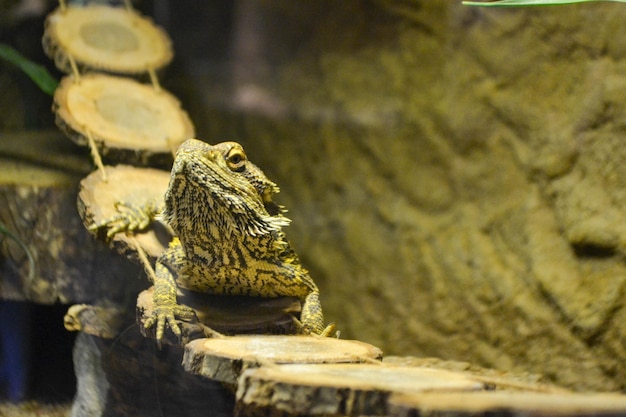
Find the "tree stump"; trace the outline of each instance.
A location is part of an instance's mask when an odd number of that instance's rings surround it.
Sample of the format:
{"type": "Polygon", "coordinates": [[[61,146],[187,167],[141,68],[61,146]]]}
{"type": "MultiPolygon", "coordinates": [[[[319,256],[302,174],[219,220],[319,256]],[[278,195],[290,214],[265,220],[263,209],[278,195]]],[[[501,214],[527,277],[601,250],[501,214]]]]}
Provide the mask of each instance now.
{"type": "Polygon", "coordinates": [[[103,416],[128,417],[193,416],[207,415],[224,417],[231,416],[234,403],[233,393],[217,382],[204,379],[188,373],[180,366],[182,351],[181,347],[165,345],[159,349],[153,341],[142,336],[136,326],[132,325],[114,339],[107,339],[81,332],[77,338],[74,354],[75,367],[78,383],[78,392],[74,404],[72,417],[103,416]]]}
{"type": "Polygon", "coordinates": [[[243,416],[314,415],[388,415],[388,397],[395,392],[421,393],[425,392],[474,391],[483,389],[483,384],[457,373],[426,368],[413,368],[368,364],[336,364],[308,365],[279,365],[246,370],[241,376],[236,396],[238,415],[243,416]]]}
{"type": "Polygon", "coordinates": [[[614,394],[555,394],[520,392],[488,392],[466,393],[437,393],[408,394],[404,393],[392,395],[389,401],[388,415],[396,417],[427,417],[431,416],[482,417],[496,416],[507,417],[521,416],[530,417],[555,417],[559,416],[578,417],[599,416],[614,417],[626,415],[626,396],[614,394]]]}
{"type": "Polygon", "coordinates": [[[356,363],[376,361],[382,358],[382,351],[374,346],[358,341],[342,340],[334,338],[311,336],[257,336],[237,336],[213,339],[202,339],[196,340],[186,345],[183,360],[183,366],[188,372],[228,384],[235,385],[242,371],[248,368],[269,364],[291,364],[356,363]]]}

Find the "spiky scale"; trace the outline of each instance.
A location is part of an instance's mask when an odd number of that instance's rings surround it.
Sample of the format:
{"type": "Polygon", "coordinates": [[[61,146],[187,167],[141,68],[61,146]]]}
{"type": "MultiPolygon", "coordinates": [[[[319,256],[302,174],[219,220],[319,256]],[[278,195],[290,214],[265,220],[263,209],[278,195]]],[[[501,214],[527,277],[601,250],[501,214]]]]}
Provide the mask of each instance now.
{"type": "Polygon", "coordinates": [[[175,334],[180,335],[180,329],[175,319],[189,319],[194,314],[190,308],[176,304],[176,286],[195,291],[223,295],[240,295],[265,297],[298,296],[303,304],[301,316],[303,331],[325,335],[333,333],[334,326],[325,327],[318,289],[285,238],[281,229],[291,221],[283,215],[284,209],[273,202],[272,198],[280,189],[266,177],[262,171],[248,160],[241,145],[234,142],[224,142],[213,146],[195,139],[189,139],[180,146],[175,157],[161,218],[171,226],[176,236],[165,253],[157,260],[154,299],[155,310],[153,316],[147,320],[146,327],[156,325],[158,341],[162,338],[165,328],[169,327],[175,334]]]}

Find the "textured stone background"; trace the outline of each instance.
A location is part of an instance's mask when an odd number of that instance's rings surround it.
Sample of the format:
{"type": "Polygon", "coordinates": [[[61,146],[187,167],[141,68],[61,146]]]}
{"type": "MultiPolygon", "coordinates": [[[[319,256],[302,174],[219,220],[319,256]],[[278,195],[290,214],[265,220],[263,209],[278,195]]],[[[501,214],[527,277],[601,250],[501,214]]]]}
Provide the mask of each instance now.
{"type": "Polygon", "coordinates": [[[626,149],[622,144],[626,130],[626,5],[598,4],[526,9],[474,9],[449,0],[407,1],[308,2],[266,1],[260,10],[265,31],[259,69],[249,78],[265,99],[260,107],[240,99],[226,112],[210,90],[206,102],[212,109],[196,119],[201,137],[236,139],[244,143],[250,155],[283,190],[279,200],[291,210],[288,235],[320,286],[327,319],[336,321],[344,337],[360,339],[380,346],[387,354],[439,356],[503,369],[537,371],[553,381],[578,389],[618,390],[626,388],[626,311],[623,300],[626,275],[625,253],[626,149]]]}
{"type": "MultiPolygon", "coordinates": [[[[178,60],[163,78],[163,84],[181,98],[197,126],[198,136],[211,142],[227,139],[242,141],[251,157],[284,190],[279,197],[294,222],[286,231],[321,289],[327,320],[337,322],[343,336],[378,344],[389,355],[437,356],[508,370],[537,372],[558,383],[575,389],[626,390],[626,311],[623,300],[626,283],[626,205],[626,148],[622,145],[626,128],[626,5],[604,3],[525,9],[475,9],[450,0],[359,0],[300,2],[289,0],[239,0],[234,11],[220,2],[206,2],[199,13],[197,0],[181,0],[162,23],[173,36],[178,60]]],[[[22,101],[6,67],[0,67],[2,128],[51,126],[48,97],[22,101]]],[[[32,48],[40,51],[38,38],[32,48]]]]}

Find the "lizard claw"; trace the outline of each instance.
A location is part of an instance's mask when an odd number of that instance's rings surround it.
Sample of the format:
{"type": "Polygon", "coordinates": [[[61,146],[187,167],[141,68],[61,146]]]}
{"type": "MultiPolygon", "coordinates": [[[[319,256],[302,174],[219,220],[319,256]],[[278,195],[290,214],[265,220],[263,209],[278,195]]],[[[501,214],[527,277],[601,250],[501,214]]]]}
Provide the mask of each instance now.
{"type": "Polygon", "coordinates": [[[330,337],[335,336],[339,339],[340,331],[336,330],[336,326],[334,322],[330,322],[320,334],[321,337],[330,337]]]}
{"type": "Polygon", "coordinates": [[[336,329],[336,326],[334,322],[332,322],[327,325],[321,330],[318,329],[317,332],[311,324],[304,323],[292,316],[292,319],[298,329],[299,334],[320,336],[321,337],[340,337],[340,331],[336,329]]]}
{"type": "Polygon", "coordinates": [[[148,227],[154,216],[159,211],[156,203],[150,202],[140,205],[120,201],[115,203],[115,207],[118,212],[117,214],[99,223],[92,224],[88,229],[91,231],[95,231],[103,227],[107,227],[107,238],[112,238],[116,233],[129,231],[132,232],[142,230],[148,227]]]}
{"type": "Polygon", "coordinates": [[[195,311],[190,307],[182,305],[176,305],[174,306],[166,306],[156,307],[151,317],[147,318],[144,324],[145,328],[150,328],[156,325],[156,338],[159,345],[164,334],[166,327],[169,327],[179,340],[182,334],[177,320],[188,321],[198,320],[195,311]]]}

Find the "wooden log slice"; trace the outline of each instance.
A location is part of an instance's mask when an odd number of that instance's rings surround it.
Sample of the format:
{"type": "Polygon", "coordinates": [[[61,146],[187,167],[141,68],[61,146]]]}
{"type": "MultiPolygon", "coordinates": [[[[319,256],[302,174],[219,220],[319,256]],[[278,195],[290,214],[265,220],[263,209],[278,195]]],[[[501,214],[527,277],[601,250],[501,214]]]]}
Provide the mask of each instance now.
{"type": "Polygon", "coordinates": [[[45,30],[42,42],[46,53],[62,72],[72,73],[70,55],[79,67],[122,74],[131,74],[144,73],[150,69],[157,70],[168,64],[174,58],[170,40],[166,33],[147,18],[140,15],[134,11],[100,5],[92,5],[83,7],[70,7],[63,10],[57,9],[46,18],[45,30]]]}
{"type": "Polygon", "coordinates": [[[390,366],[371,364],[334,364],[312,365],[284,365],[245,370],[241,376],[236,394],[238,414],[244,416],[273,415],[387,415],[389,395],[395,392],[406,392],[417,393],[439,391],[475,391],[483,389],[482,384],[463,375],[447,371],[424,368],[390,366]]]}
{"type": "Polygon", "coordinates": [[[423,367],[447,370],[464,374],[471,378],[479,381],[483,383],[491,390],[524,391],[528,392],[531,391],[549,393],[567,393],[571,391],[559,386],[542,382],[542,375],[526,372],[504,371],[496,369],[482,367],[473,363],[430,357],[400,356],[385,356],[384,363],[388,365],[411,367],[423,367]]]}
{"type": "Polygon", "coordinates": [[[186,112],[182,109],[179,102],[174,96],[162,89],[158,91],[150,85],[140,83],[136,80],[100,74],[86,74],[78,82],[71,76],[64,78],[55,92],[53,109],[55,113],[57,126],[78,144],[85,145],[89,143],[87,135],[91,134],[101,154],[119,162],[129,162],[143,164],[165,164],[171,162],[172,154],[183,141],[194,136],[194,127],[186,112]]]}
{"type": "MultiPolygon", "coordinates": [[[[116,207],[116,203],[123,202],[128,205],[141,205],[149,201],[161,201],[168,187],[170,172],[151,168],[134,167],[122,165],[104,167],[108,178],[108,182],[104,182],[100,171],[96,171],[91,173],[80,182],[80,187],[77,201],[79,213],[84,225],[88,228],[94,224],[99,224],[113,217],[119,213],[116,207]]],[[[118,233],[109,241],[110,246],[117,252],[134,260],[139,261],[135,247],[135,241],[152,260],[159,256],[167,247],[172,236],[164,225],[159,222],[155,222],[146,229],[132,234],[118,233]]],[[[104,229],[92,232],[98,237],[106,241],[106,231],[104,229]]]]}
{"type": "Polygon", "coordinates": [[[382,351],[376,347],[360,341],[344,340],[329,337],[303,336],[253,335],[211,339],[198,339],[186,345],[183,360],[183,366],[188,372],[225,383],[234,385],[241,374],[247,368],[256,367],[266,364],[305,364],[342,363],[360,363],[370,361],[379,361],[382,357],[382,351]]]}
{"type": "Polygon", "coordinates": [[[521,392],[497,392],[459,393],[395,394],[389,400],[389,416],[406,417],[448,416],[461,417],[499,416],[552,417],[562,416],[579,417],[595,416],[614,417],[626,415],[626,396],[615,394],[557,394],[521,392]]]}
{"type": "MultiPolygon", "coordinates": [[[[179,321],[182,333],[181,341],[177,339],[171,331],[167,330],[164,335],[163,343],[178,346],[183,346],[195,339],[216,336],[214,332],[218,332],[225,335],[242,334],[293,334],[297,332],[297,328],[292,317],[297,317],[300,312],[300,303],[298,299],[293,297],[264,298],[260,297],[232,296],[219,296],[207,294],[202,294],[184,290],[179,290],[177,301],[194,309],[198,318],[198,322],[187,323],[179,321]]],[[[144,323],[147,318],[152,316],[153,308],[153,288],[141,292],[137,300],[137,321],[141,331],[146,337],[155,339],[155,328],[145,328],[144,323]]]]}

